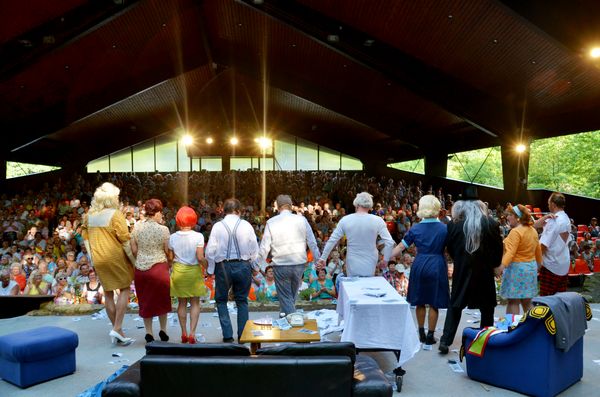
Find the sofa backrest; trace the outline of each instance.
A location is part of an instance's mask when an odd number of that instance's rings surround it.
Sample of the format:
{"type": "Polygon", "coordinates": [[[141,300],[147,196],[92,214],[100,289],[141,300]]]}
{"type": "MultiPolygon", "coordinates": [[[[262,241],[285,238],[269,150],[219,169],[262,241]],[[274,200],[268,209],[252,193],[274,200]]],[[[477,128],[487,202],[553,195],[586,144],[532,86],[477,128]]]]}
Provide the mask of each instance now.
{"type": "Polygon", "coordinates": [[[298,397],[312,396],[347,397],[352,395],[353,364],[349,358],[342,356],[298,357],[280,356],[228,357],[195,357],[148,355],[141,359],[141,388],[143,397],[164,396],[218,396],[222,397],[233,396],[275,396],[298,397]]]}
{"type": "Polygon", "coordinates": [[[156,341],[146,344],[146,355],[155,355],[188,356],[193,357],[216,356],[240,356],[244,357],[250,355],[250,351],[246,346],[230,343],[212,343],[196,344],[192,345],[188,344],[178,344],[156,341]]]}
{"type": "Polygon", "coordinates": [[[257,350],[256,355],[282,356],[344,356],[349,357],[353,365],[356,360],[356,352],[355,345],[351,342],[318,342],[316,343],[296,343],[277,346],[271,346],[263,348],[257,350]]]}

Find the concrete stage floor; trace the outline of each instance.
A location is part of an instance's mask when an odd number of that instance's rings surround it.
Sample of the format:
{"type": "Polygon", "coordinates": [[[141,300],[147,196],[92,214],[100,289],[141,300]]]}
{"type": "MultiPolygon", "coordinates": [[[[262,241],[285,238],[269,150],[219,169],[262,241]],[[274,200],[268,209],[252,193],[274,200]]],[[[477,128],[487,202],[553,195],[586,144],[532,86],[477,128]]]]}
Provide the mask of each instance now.
{"type": "MultiPolygon", "coordinates": [[[[24,390],[0,380],[0,397],[55,396],[65,397],[76,396],[88,388],[103,380],[123,365],[130,364],[144,356],[144,330],[140,328],[142,323],[136,314],[127,314],[124,325],[127,335],[135,338],[137,342],[127,347],[115,347],[111,345],[108,335],[110,327],[107,319],[93,319],[88,315],[79,317],[55,316],[36,317],[26,316],[0,320],[0,335],[36,327],[50,325],[68,328],[78,333],[80,342],[77,352],[77,370],[74,374],[37,385],[24,390]],[[122,353],[122,357],[113,357],[112,353],[122,353]]],[[[431,351],[421,350],[414,358],[404,365],[406,372],[402,392],[393,394],[399,396],[458,396],[462,397],[481,396],[518,396],[519,394],[470,380],[464,372],[453,372],[447,360],[458,359],[459,339],[458,335],[451,351],[447,356],[438,355],[436,344],[431,351]]],[[[584,372],[582,380],[563,392],[559,396],[594,396],[600,394],[600,304],[592,304],[594,318],[588,324],[588,329],[584,341],[584,372]]],[[[222,337],[217,317],[210,313],[201,313],[198,332],[205,336],[207,342],[219,342],[222,337]]],[[[376,358],[383,370],[387,372],[393,370],[395,358],[392,353],[366,353],[376,358]]],[[[169,331],[171,341],[177,343],[180,337],[180,325],[169,322],[169,331]]],[[[473,326],[473,321],[477,318],[465,309],[459,330],[466,326],[473,326]]],[[[441,310],[436,337],[439,337],[445,316],[445,310],[441,310]]],[[[251,312],[249,318],[259,318],[269,314],[276,318],[277,313],[251,312]]],[[[504,315],[505,306],[497,306],[496,315],[504,315]]],[[[330,340],[339,340],[339,333],[325,336],[330,340]]],[[[159,326],[155,321],[155,338],[159,326]]],[[[465,369],[464,361],[460,366],[465,369]]]]}

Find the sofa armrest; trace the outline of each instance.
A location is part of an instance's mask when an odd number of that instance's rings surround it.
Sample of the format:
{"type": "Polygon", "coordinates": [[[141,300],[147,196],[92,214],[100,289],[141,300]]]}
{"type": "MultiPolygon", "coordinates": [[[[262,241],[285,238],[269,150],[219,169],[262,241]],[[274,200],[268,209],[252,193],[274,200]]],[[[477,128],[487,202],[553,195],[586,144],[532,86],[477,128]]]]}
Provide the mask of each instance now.
{"type": "MultiPolygon", "coordinates": [[[[524,322],[519,323],[517,327],[507,332],[497,334],[490,338],[489,337],[488,344],[490,346],[500,347],[509,346],[518,343],[527,338],[540,326],[544,326],[543,322],[536,319],[527,318],[524,322]]],[[[463,339],[466,338],[473,340],[477,334],[481,329],[466,327],[463,331],[463,339]]],[[[469,346],[465,346],[467,349],[469,346]]]]}
{"type": "Polygon", "coordinates": [[[363,354],[356,356],[356,361],[354,365],[353,388],[353,397],[391,397],[393,394],[393,388],[385,375],[377,363],[373,358],[363,354]]]}
{"type": "Polygon", "coordinates": [[[140,361],[138,361],[132,365],[125,371],[111,382],[107,383],[102,390],[102,397],[141,397],[141,382],[140,361]]]}

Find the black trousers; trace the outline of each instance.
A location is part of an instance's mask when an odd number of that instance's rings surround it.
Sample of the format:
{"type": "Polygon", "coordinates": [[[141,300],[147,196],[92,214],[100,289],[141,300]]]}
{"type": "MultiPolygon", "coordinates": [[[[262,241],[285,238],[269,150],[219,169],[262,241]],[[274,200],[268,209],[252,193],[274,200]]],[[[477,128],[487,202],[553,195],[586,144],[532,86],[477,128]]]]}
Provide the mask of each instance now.
{"type": "MultiPolygon", "coordinates": [[[[444,325],[443,334],[440,340],[440,344],[448,346],[452,345],[460,322],[463,308],[451,307],[447,308],[447,312],[444,325]]],[[[494,307],[486,307],[484,308],[480,308],[481,318],[480,327],[493,326],[494,322],[494,307]]]]}

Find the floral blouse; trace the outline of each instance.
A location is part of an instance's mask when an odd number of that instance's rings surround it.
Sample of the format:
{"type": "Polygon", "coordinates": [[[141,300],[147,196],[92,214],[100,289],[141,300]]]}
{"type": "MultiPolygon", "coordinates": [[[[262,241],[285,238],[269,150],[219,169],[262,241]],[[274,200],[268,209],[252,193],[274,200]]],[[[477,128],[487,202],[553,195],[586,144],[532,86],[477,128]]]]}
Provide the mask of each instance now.
{"type": "Polygon", "coordinates": [[[135,266],[137,270],[145,271],[150,269],[154,264],[166,262],[167,258],[164,249],[165,241],[168,242],[170,235],[168,228],[152,220],[148,220],[136,223],[132,236],[137,243],[138,249],[135,266]]]}

